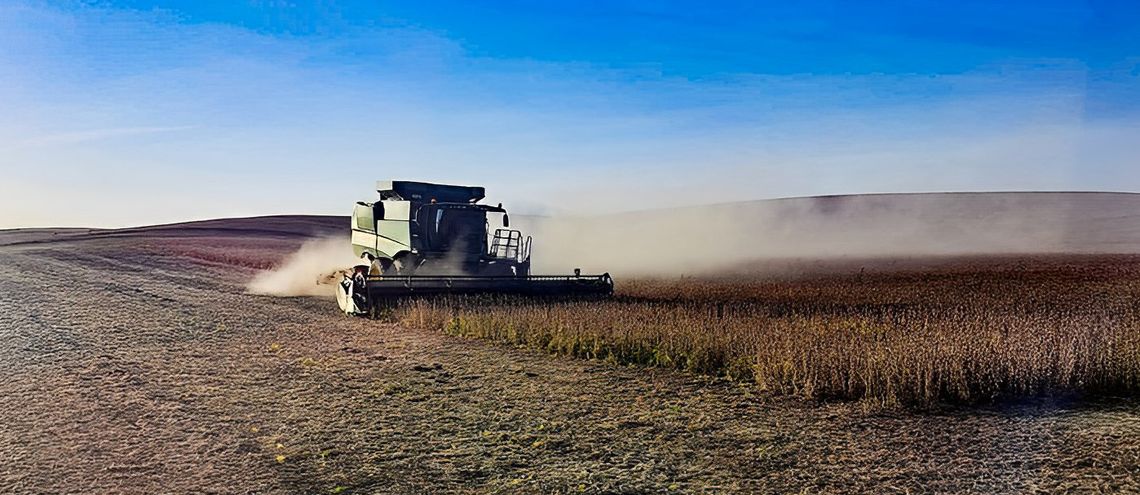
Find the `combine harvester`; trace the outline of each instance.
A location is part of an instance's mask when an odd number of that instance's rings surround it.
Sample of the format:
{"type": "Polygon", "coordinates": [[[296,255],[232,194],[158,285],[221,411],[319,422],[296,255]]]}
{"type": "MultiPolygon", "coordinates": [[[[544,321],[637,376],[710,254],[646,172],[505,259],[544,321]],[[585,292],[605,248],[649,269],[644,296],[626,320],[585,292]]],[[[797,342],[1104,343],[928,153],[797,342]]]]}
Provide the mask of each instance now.
{"type": "Polygon", "coordinates": [[[572,276],[530,275],[531,238],[509,228],[509,217],[503,207],[478,204],[485,196],[484,188],[403,181],[381,181],[376,184],[380,199],[374,203],[357,202],[351,220],[353,250],[364,262],[345,272],[336,292],[339,307],[349,315],[367,315],[401,297],[447,294],[503,294],[533,296],[603,296],[613,294],[613,281],[609,274],[583,276],[577,268],[572,276]],[[491,231],[492,220],[502,225],[491,231]]]}

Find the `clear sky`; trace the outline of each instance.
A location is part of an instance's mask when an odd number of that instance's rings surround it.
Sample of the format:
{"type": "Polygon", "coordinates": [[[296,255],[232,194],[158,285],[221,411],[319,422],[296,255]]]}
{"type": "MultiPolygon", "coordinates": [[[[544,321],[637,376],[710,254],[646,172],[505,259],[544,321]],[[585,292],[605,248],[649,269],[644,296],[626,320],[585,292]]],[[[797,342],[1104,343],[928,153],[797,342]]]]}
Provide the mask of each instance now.
{"type": "Polygon", "coordinates": [[[844,193],[968,190],[1140,190],[1140,5],[1134,2],[976,1],[846,2],[473,2],[288,1],[58,2],[7,0],[0,2],[0,226],[120,226],[227,216],[280,213],[347,214],[354,200],[372,199],[375,179],[400,178],[486,185],[491,197],[516,211],[585,213],[789,196],[844,193]]]}

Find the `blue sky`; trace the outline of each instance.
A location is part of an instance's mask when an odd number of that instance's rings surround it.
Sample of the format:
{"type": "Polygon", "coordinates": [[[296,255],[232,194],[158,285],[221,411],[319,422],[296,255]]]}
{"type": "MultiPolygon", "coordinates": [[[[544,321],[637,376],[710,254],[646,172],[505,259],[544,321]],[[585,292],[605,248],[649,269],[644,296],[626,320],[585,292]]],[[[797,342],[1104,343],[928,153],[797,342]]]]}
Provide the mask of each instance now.
{"type": "Polygon", "coordinates": [[[1140,7],[1123,2],[738,2],[291,2],[287,1],[49,2],[0,2],[0,228],[39,225],[117,226],[224,216],[281,213],[346,213],[354,200],[372,198],[375,179],[404,178],[487,185],[492,200],[524,212],[586,213],[813,194],[965,190],[1140,190],[1140,7]]]}

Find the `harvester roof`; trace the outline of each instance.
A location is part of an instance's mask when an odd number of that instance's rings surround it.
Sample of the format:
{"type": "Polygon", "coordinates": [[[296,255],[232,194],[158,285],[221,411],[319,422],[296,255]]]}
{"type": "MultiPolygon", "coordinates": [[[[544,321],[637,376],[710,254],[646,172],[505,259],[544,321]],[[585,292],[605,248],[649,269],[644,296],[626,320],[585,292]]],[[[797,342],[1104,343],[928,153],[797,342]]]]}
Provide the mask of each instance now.
{"type": "Polygon", "coordinates": [[[466,186],[435,184],[423,182],[405,181],[378,181],[376,186],[381,199],[397,199],[411,201],[429,201],[433,199],[442,203],[473,203],[485,198],[485,188],[476,186],[466,186]]]}

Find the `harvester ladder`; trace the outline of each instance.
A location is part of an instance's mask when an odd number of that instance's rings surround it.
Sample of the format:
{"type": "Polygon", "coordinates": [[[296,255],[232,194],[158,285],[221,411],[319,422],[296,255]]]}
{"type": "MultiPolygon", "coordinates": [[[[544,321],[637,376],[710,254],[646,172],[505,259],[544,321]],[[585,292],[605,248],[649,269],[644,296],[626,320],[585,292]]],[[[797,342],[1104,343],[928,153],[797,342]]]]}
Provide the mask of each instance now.
{"type": "Polygon", "coordinates": [[[492,242],[490,251],[492,256],[500,258],[513,259],[519,259],[520,252],[522,247],[522,236],[521,232],[517,230],[501,229],[496,229],[492,242]]]}

